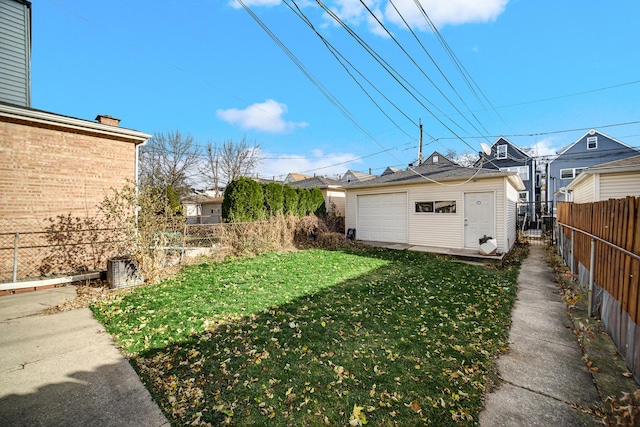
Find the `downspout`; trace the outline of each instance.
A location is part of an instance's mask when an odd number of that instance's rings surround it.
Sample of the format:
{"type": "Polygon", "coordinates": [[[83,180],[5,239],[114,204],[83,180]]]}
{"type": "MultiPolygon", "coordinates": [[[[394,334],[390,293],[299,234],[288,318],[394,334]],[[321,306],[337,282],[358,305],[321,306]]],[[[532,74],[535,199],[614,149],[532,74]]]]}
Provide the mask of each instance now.
{"type": "Polygon", "coordinates": [[[141,144],[135,144],[135,163],[134,167],[135,181],[135,189],[136,205],[134,211],[135,220],[135,224],[134,235],[137,242],[138,234],[138,213],[140,209],[138,205],[139,189],[140,180],[139,173],[139,147],[144,146],[149,139],[145,139],[141,144]]]}

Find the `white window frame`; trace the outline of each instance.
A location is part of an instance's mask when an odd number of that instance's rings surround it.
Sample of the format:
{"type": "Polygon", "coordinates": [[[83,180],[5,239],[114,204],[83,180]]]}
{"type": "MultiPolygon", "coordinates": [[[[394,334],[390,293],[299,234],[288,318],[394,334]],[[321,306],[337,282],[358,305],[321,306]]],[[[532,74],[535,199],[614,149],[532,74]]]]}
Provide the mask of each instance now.
{"type": "Polygon", "coordinates": [[[572,179],[574,178],[582,172],[582,171],[586,168],[583,167],[579,168],[572,168],[560,169],[560,179],[572,179]],[[571,176],[564,177],[562,173],[567,171],[571,171],[571,176]]]}
{"type": "Polygon", "coordinates": [[[425,215],[423,214],[430,215],[453,214],[457,214],[457,200],[439,200],[437,201],[416,201],[414,204],[414,214],[425,215]],[[447,206],[453,206],[453,212],[441,212],[442,206],[438,205],[443,203],[447,203],[446,207],[447,206]],[[430,205],[430,211],[418,211],[418,205],[421,204],[430,205]]]}
{"type": "Polygon", "coordinates": [[[594,150],[598,148],[598,140],[597,136],[593,136],[591,137],[587,137],[586,144],[587,142],[587,149],[590,150],[594,150]]]}
{"type": "Polygon", "coordinates": [[[529,202],[529,191],[519,191],[518,194],[519,201],[524,201],[529,202]],[[526,197],[522,197],[523,194],[526,197]]]}
{"type": "Polygon", "coordinates": [[[560,179],[571,179],[575,178],[575,169],[573,168],[568,168],[566,169],[560,169],[560,179]]]}
{"type": "Polygon", "coordinates": [[[497,146],[496,159],[507,159],[508,157],[508,147],[506,144],[502,144],[497,146]]]}

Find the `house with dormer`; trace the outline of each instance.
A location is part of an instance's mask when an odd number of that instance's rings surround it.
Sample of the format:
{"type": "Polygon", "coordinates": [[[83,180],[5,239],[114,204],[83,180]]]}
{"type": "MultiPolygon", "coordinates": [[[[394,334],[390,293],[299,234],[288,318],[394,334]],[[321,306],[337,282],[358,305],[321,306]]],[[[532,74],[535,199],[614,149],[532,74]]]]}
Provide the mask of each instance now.
{"type": "Polygon", "coordinates": [[[341,181],[348,183],[357,183],[367,181],[376,178],[376,176],[371,174],[372,173],[367,174],[362,172],[352,170],[348,170],[341,178],[341,181]]]}
{"type": "Polygon", "coordinates": [[[483,154],[475,164],[476,167],[512,172],[517,172],[520,176],[526,188],[518,193],[520,202],[533,202],[540,201],[540,188],[537,184],[535,159],[522,149],[503,137],[499,137],[490,147],[492,153],[488,154],[483,154]]]}
{"type": "Polygon", "coordinates": [[[553,202],[554,212],[557,201],[570,201],[566,188],[581,172],[590,167],[639,155],[640,150],[594,129],[593,128],[575,141],[558,152],[556,157],[548,164],[547,178],[548,200],[553,202]]]}

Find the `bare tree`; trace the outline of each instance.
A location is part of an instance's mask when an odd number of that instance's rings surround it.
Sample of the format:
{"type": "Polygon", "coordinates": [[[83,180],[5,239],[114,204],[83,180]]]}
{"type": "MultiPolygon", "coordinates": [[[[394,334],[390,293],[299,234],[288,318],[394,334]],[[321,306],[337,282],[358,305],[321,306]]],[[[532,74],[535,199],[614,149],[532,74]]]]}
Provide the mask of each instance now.
{"type": "Polygon", "coordinates": [[[205,149],[207,163],[204,172],[209,184],[213,186],[216,191],[220,183],[228,183],[240,177],[248,177],[254,174],[261,161],[259,144],[249,145],[244,137],[241,141],[237,142],[230,140],[225,141],[222,147],[216,147],[209,143],[205,149]]]}
{"type": "Polygon", "coordinates": [[[155,133],[151,139],[140,149],[140,175],[142,188],[165,187],[170,186],[181,196],[188,193],[192,179],[201,161],[200,149],[194,141],[193,135],[183,134],[177,130],[175,132],[155,133]]]}
{"type": "Polygon", "coordinates": [[[472,167],[479,158],[479,155],[466,151],[458,154],[455,149],[447,149],[447,150],[444,156],[448,159],[457,164],[461,166],[472,167]]]}

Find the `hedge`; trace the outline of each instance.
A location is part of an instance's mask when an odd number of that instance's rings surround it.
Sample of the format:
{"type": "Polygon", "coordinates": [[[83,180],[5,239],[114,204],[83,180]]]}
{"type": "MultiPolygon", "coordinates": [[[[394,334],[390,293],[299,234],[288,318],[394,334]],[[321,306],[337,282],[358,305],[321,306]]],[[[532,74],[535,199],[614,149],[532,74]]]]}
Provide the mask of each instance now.
{"type": "Polygon", "coordinates": [[[283,185],[276,183],[260,184],[249,178],[239,178],[229,183],[225,189],[222,207],[222,217],[225,222],[248,222],[260,220],[283,213],[287,214],[292,213],[300,217],[312,214],[323,214],[326,210],[323,193],[318,187],[311,190],[299,188],[294,188],[287,184],[283,185]]]}

